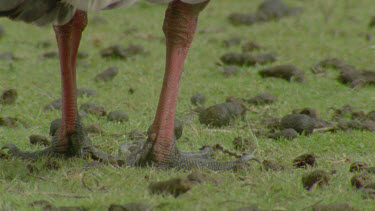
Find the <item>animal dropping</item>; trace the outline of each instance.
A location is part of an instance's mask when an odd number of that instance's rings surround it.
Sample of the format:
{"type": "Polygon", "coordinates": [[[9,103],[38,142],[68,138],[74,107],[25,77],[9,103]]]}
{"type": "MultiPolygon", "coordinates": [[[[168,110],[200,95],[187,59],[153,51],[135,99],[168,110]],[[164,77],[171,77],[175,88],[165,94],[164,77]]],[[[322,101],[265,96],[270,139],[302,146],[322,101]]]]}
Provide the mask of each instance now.
{"type": "Polygon", "coordinates": [[[234,120],[239,117],[244,117],[245,111],[242,107],[243,106],[234,103],[228,102],[226,103],[225,103],[214,105],[200,112],[199,117],[199,119],[200,123],[211,126],[218,127],[222,127],[228,125],[234,120]]]}
{"type": "Polygon", "coordinates": [[[101,81],[106,82],[114,79],[114,78],[118,73],[119,71],[117,67],[110,67],[108,68],[104,71],[96,75],[94,79],[96,81],[101,81]]]}
{"type": "Polygon", "coordinates": [[[124,111],[120,110],[116,110],[111,112],[107,115],[107,119],[110,121],[117,122],[124,122],[129,120],[129,117],[128,116],[124,111]]]}
{"type": "Polygon", "coordinates": [[[5,105],[14,104],[17,98],[17,94],[18,96],[16,89],[7,89],[9,90],[5,90],[2,94],[0,99],[0,103],[5,105]]]}
{"type": "Polygon", "coordinates": [[[328,185],[329,180],[329,176],[327,172],[323,170],[316,170],[312,172],[304,175],[302,178],[302,183],[304,188],[308,190],[309,190],[316,184],[320,187],[322,187],[326,185],[328,185]]]}
{"type": "Polygon", "coordinates": [[[294,80],[301,83],[305,80],[304,78],[305,72],[296,67],[297,66],[286,64],[288,65],[280,65],[263,69],[258,72],[262,77],[272,77],[286,79],[284,80],[291,81],[292,79],[296,79],[294,80]]]}

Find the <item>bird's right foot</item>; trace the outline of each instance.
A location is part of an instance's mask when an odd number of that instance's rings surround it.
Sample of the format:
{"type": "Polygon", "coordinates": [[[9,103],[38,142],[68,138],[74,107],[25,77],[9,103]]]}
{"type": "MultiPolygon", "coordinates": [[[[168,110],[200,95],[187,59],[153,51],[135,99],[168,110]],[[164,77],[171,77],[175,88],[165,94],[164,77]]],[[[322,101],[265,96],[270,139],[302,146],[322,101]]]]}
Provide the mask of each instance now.
{"type": "MultiPolygon", "coordinates": [[[[11,143],[5,145],[0,149],[6,149],[9,151],[7,153],[12,157],[33,161],[46,157],[59,157],[63,158],[78,157],[90,157],[96,160],[113,160],[114,157],[102,151],[94,146],[88,136],[83,124],[79,122],[75,126],[73,132],[67,133],[61,132],[57,132],[55,136],[53,137],[51,145],[47,148],[35,151],[24,151],[19,149],[15,144],[11,143]]],[[[59,130],[64,130],[61,126],[59,130]]]]}

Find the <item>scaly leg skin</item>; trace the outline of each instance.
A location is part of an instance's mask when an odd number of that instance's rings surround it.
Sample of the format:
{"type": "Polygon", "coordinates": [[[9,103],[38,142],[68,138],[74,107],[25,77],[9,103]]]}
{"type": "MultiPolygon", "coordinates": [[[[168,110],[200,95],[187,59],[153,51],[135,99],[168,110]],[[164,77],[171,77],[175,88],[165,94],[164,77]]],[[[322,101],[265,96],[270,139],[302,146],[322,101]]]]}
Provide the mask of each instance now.
{"type": "MultiPolygon", "coordinates": [[[[140,151],[145,143],[143,140],[136,140],[138,141],[130,142],[125,142],[121,144],[118,153],[118,157],[116,157],[120,160],[125,160],[128,166],[129,165],[130,166],[134,164],[134,162],[137,157],[137,155],[142,151],[140,151]]],[[[197,152],[181,152],[182,155],[186,157],[191,157],[203,159],[211,159],[214,154],[214,150],[210,147],[204,147],[204,148],[197,152]]]]}
{"type": "Polygon", "coordinates": [[[58,132],[58,135],[53,138],[51,146],[44,149],[32,152],[19,150],[14,144],[10,143],[6,144],[2,149],[8,149],[8,154],[12,156],[27,160],[35,160],[41,157],[51,156],[68,157],[87,155],[91,156],[94,158],[108,160],[112,157],[94,147],[89,139],[82,123],[80,122],[77,108],[76,81],[76,58],[82,33],[87,24],[87,12],[77,10],[71,21],[63,25],[55,25],[54,28],[58,45],[60,62],[61,74],[62,96],[62,116],[61,125],[58,132]]]}
{"type": "Polygon", "coordinates": [[[248,166],[247,161],[255,158],[249,155],[243,157],[236,161],[224,162],[219,162],[192,156],[188,156],[180,152],[176,146],[174,135],[174,123],[179,83],[183,69],[184,62],[186,57],[196,29],[199,12],[205,8],[209,1],[197,4],[190,4],[175,0],[170,3],[166,11],[163,29],[166,39],[166,47],[167,51],[166,58],[166,67],[162,89],[157,110],[152,128],[151,134],[134,161],[134,165],[144,165],[155,164],[160,167],[184,169],[201,168],[208,168],[214,170],[230,169],[238,165],[248,166]]]}

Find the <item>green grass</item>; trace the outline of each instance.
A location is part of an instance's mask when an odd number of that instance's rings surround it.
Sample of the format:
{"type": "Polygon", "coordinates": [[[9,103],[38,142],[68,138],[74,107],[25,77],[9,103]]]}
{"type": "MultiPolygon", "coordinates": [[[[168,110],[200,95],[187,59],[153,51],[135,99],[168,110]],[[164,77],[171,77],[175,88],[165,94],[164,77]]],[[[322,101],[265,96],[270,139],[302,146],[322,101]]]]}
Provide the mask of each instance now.
{"type": "MultiPolygon", "coordinates": [[[[263,209],[286,210],[301,210],[316,204],[347,202],[363,210],[372,210],[375,206],[374,200],[363,199],[362,193],[351,187],[349,179],[353,176],[348,170],[351,161],[364,161],[374,166],[375,134],[361,131],[329,133],[318,133],[308,136],[301,136],[292,141],[278,141],[255,137],[251,131],[251,127],[240,121],[224,130],[212,130],[204,126],[196,119],[184,124],[183,142],[177,143],[180,150],[193,151],[205,144],[221,144],[233,151],[232,140],[238,135],[256,142],[258,146],[255,154],[262,159],[270,159],[289,166],[296,156],[308,152],[316,153],[319,166],[315,169],[338,170],[331,178],[328,186],[307,191],[302,188],[301,178],[303,174],[312,170],[290,169],[279,172],[263,172],[255,164],[248,172],[208,172],[219,180],[218,184],[206,183],[194,186],[192,190],[176,198],[170,195],[152,195],[147,188],[149,183],[187,174],[189,172],[151,168],[120,168],[101,164],[97,168],[87,167],[91,161],[77,159],[58,161],[62,167],[58,170],[43,170],[43,160],[35,164],[41,172],[30,174],[26,167],[27,162],[15,160],[0,160],[0,209],[28,210],[42,208],[29,206],[33,201],[46,200],[55,206],[81,206],[96,210],[103,210],[111,204],[123,204],[133,202],[142,202],[164,210],[226,210],[255,204],[263,209]]],[[[229,95],[245,98],[251,97],[261,92],[270,92],[278,96],[278,102],[268,107],[256,107],[260,112],[282,117],[296,108],[310,107],[318,110],[321,118],[330,119],[332,115],[332,107],[340,107],[350,103],[357,110],[372,111],[375,107],[375,87],[370,85],[356,90],[337,82],[338,71],[331,69],[324,75],[313,75],[310,70],[313,65],[328,57],[336,57],[361,69],[375,70],[375,41],[366,42],[364,34],[368,32],[368,23],[375,10],[375,5],[372,0],[342,1],[307,1],[285,0],[288,5],[301,6],[306,10],[300,17],[285,18],[279,21],[251,26],[233,26],[226,19],[231,12],[253,12],[261,1],[235,0],[213,0],[201,15],[197,33],[187,60],[181,86],[177,111],[178,119],[188,114],[193,107],[190,103],[190,97],[197,92],[205,92],[208,105],[224,102],[229,95]],[[265,52],[275,52],[279,59],[275,64],[291,63],[306,71],[306,83],[291,83],[278,79],[262,79],[256,72],[265,66],[241,67],[238,75],[225,79],[217,65],[220,56],[229,51],[241,52],[240,46],[234,46],[229,49],[223,45],[223,40],[239,35],[243,42],[254,40],[266,47],[265,52]],[[321,8],[327,8],[332,11],[326,16],[321,8]]],[[[163,75],[165,51],[161,28],[165,7],[142,2],[128,9],[90,13],[90,18],[99,15],[108,21],[104,24],[89,24],[84,33],[80,49],[90,54],[78,67],[78,87],[95,89],[99,96],[90,98],[79,98],[79,103],[90,101],[104,105],[107,111],[123,109],[131,119],[125,123],[112,123],[103,118],[91,116],[84,120],[84,124],[99,123],[107,133],[125,133],[135,129],[146,130],[154,117],[163,75]],[[126,45],[139,44],[150,52],[150,56],[139,56],[127,61],[102,59],[99,54],[100,49],[114,44],[126,45]],[[121,72],[111,83],[96,83],[93,79],[95,75],[110,66],[117,66],[121,72]],[[133,96],[127,92],[129,88],[135,89],[133,96]]],[[[42,53],[48,50],[56,50],[53,30],[49,27],[40,28],[22,23],[11,22],[1,18],[0,25],[5,27],[6,35],[0,39],[0,52],[12,51],[19,59],[14,61],[0,60],[0,91],[10,88],[16,88],[19,95],[15,105],[0,106],[0,116],[17,117],[29,123],[29,127],[8,128],[0,126],[0,145],[12,142],[23,149],[34,150],[38,147],[28,146],[28,136],[32,134],[48,134],[50,121],[60,116],[60,111],[44,111],[43,107],[51,101],[59,98],[61,93],[58,59],[40,59],[42,53]],[[37,42],[48,40],[54,44],[45,50],[36,46],[37,42]]],[[[108,135],[91,137],[94,144],[111,153],[115,154],[120,143],[127,141],[126,137],[114,138],[108,135]]],[[[249,120],[258,120],[260,115],[248,114],[249,120]]],[[[222,155],[218,159],[231,159],[222,155]]]]}

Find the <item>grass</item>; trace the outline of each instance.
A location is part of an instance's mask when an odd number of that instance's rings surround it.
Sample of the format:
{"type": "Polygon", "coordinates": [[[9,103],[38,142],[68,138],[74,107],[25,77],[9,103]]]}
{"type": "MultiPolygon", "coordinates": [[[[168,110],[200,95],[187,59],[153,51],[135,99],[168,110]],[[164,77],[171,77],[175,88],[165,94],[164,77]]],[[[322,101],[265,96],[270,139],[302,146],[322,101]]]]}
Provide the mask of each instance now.
{"type": "MultiPolygon", "coordinates": [[[[255,137],[251,131],[251,127],[240,121],[224,130],[210,130],[195,118],[190,122],[185,123],[182,141],[177,144],[182,151],[193,151],[205,144],[221,144],[233,151],[232,140],[238,135],[256,142],[258,147],[255,154],[262,159],[270,159],[290,166],[294,157],[307,152],[316,153],[319,166],[311,170],[289,169],[279,172],[267,172],[259,170],[259,166],[255,165],[245,172],[207,172],[219,180],[218,184],[206,183],[194,186],[192,190],[176,198],[170,195],[152,195],[147,188],[149,183],[187,174],[189,172],[151,168],[120,168],[107,165],[90,166],[91,161],[76,159],[57,161],[62,167],[58,170],[43,170],[44,160],[34,164],[41,170],[37,173],[28,173],[27,162],[15,160],[0,160],[0,209],[29,210],[42,208],[29,206],[35,201],[45,200],[56,206],[80,206],[95,210],[104,210],[111,204],[123,204],[133,202],[145,203],[162,210],[227,210],[254,204],[265,210],[301,210],[319,204],[347,202],[363,210],[372,210],[375,206],[374,200],[364,199],[361,192],[351,187],[349,180],[353,175],[348,170],[351,161],[362,161],[374,165],[375,138],[374,133],[363,131],[328,133],[318,133],[308,136],[300,136],[292,141],[277,141],[255,137]],[[337,170],[331,178],[328,186],[307,191],[302,187],[301,176],[315,169],[337,170]]],[[[288,5],[304,7],[305,12],[299,17],[286,18],[279,21],[251,26],[233,26],[226,19],[231,12],[253,12],[261,1],[236,0],[236,4],[225,0],[214,0],[201,14],[197,33],[186,63],[180,91],[177,115],[180,119],[191,111],[190,97],[197,92],[206,93],[206,106],[223,102],[228,95],[248,98],[262,92],[270,92],[278,96],[278,102],[268,107],[256,107],[260,112],[282,117],[296,108],[311,107],[318,110],[321,118],[330,119],[332,115],[332,107],[340,107],[350,103],[355,109],[368,112],[375,109],[374,85],[353,89],[336,81],[338,72],[332,69],[323,75],[313,75],[310,70],[313,65],[328,57],[336,57],[361,69],[375,69],[375,41],[365,41],[364,33],[374,33],[366,27],[375,10],[375,5],[371,0],[343,1],[306,1],[284,0],[288,5]],[[302,84],[275,79],[261,79],[257,72],[265,66],[241,67],[237,76],[225,78],[217,65],[220,56],[229,51],[241,52],[240,46],[224,47],[223,40],[239,35],[243,42],[254,40],[279,56],[276,64],[291,63],[306,71],[306,82],[302,84]]],[[[89,24],[85,31],[80,49],[89,53],[89,57],[81,61],[78,67],[78,87],[95,89],[99,96],[79,98],[79,104],[88,101],[104,105],[107,111],[123,109],[131,119],[125,123],[112,123],[103,118],[91,116],[84,120],[84,124],[99,123],[107,133],[124,133],[136,129],[145,131],[151,123],[154,116],[162,81],[165,52],[161,27],[165,6],[141,2],[129,9],[90,13],[90,17],[99,16],[107,20],[105,24],[89,24]],[[150,56],[138,56],[127,61],[102,59],[99,54],[100,49],[114,44],[122,45],[139,44],[150,52],[150,56]],[[95,75],[110,66],[117,66],[121,72],[111,83],[96,83],[93,79],[95,75]],[[135,94],[129,94],[128,88],[134,88],[135,94]]],[[[0,52],[12,51],[18,58],[17,60],[0,60],[0,90],[16,88],[19,96],[15,105],[0,106],[0,116],[13,116],[28,122],[29,127],[8,128],[0,127],[0,145],[12,142],[23,149],[34,150],[38,148],[28,145],[28,136],[32,134],[48,134],[50,121],[60,116],[60,111],[44,111],[43,106],[60,97],[60,85],[59,64],[57,59],[40,59],[44,51],[57,51],[52,27],[40,28],[22,23],[11,22],[1,18],[0,23],[6,29],[6,35],[0,39],[0,52]],[[35,46],[42,41],[49,41],[54,44],[46,49],[35,46]]],[[[127,141],[126,137],[115,138],[105,135],[91,137],[95,145],[115,154],[120,143],[127,141]]],[[[247,114],[250,120],[260,119],[261,115],[247,114]]],[[[231,159],[220,154],[218,159],[231,159]]]]}

